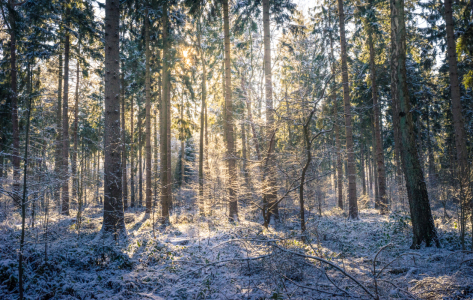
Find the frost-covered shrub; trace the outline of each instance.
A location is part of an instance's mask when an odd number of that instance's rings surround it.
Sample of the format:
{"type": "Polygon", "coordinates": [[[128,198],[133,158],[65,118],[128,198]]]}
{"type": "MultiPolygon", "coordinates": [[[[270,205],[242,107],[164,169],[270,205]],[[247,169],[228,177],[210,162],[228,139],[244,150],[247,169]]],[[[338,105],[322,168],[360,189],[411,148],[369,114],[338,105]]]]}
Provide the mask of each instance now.
{"type": "Polygon", "coordinates": [[[94,259],[97,265],[111,265],[108,267],[113,267],[113,268],[129,270],[133,267],[133,263],[128,256],[117,248],[112,246],[106,246],[108,245],[102,246],[98,245],[93,247],[94,253],[94,259]]]}
{"type": "MultiPolygon", "coordinates": [[[[461,248],[461,241],[458,232],[452,231],[448,231],[441,235],[440,236],[440,242],[446,249],[451,250],[460,250],[461,248]]],[[[466,242],[467,241],[471,240],[471,238],[465,237],[466,242]]],[[[468,244],[464,246],[468,247],[468,244]]]]}
{"type": "Polygon", "coordinates": [[[411,224],[411,219],[409,215],[400,214],[396,213],[394,213],[390,215],[390,217],[393,222],[392,231],[393,229],[393,234],[401,233],[405,233],[410,228],[411,224]]]}
{"type": "Polygon", "coordinates": [[[8,288],[9,291],[13,290],[16,286],[18,282],[17,273],[18,275],[18,265],[17,261],[14,261],[10,259],[5,259],[1,261],[0,262],[0,283],[8,288]]]}
{"type": "MultiPolygon", "coordinates": [[[[274,274],[275,277],[281,277],[281,275],[290,279],[291,280],[299,282],[304,279],[305,259],[290,253],[282,250],[274,246],[271,258],[265,260],[265,267],[270,274],[274,274]]],[[[304,247],[302,243],[295,240],[287,243],[284,247],[290,251],[295,252],[302,252],[304,247]]]]}

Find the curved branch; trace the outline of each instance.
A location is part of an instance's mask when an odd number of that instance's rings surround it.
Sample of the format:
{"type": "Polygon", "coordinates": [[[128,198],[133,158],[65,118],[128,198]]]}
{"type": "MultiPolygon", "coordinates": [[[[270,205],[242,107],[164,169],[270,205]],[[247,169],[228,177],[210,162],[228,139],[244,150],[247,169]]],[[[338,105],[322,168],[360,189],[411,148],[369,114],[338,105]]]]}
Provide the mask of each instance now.
{"type": "Polygon", "coordinates": [[[319,261],[329,265],[336,269],[346,276],[352,280],[359,286],[370,296],[374,299],[376,299],[376,297],[362,284],[352,276],[346,272],[341,268],[337,265],[322,258],[318,257],[299,253],[284,249],[276,244],[274,244],[274,246],[285,252],[290,253],[294,255],[319,261]]]}

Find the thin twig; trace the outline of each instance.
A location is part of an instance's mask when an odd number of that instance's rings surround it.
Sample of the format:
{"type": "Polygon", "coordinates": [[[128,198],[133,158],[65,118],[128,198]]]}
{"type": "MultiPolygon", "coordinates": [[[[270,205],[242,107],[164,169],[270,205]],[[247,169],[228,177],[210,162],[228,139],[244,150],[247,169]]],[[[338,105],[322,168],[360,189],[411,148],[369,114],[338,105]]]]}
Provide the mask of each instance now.
{"type": "Polygon", "coordinates": [[[394,245],[391,243],[388,244],[380,248],[376,254],[373,260],[373,278],[375,287],[375,291],[376,299],[379,299],[377,282],[376,277],[376,261],[378,256],[382,251],[388,247],[390,247],[394,245]]]}
{"type": "Polygon", "coordinates": [[[381,269],[376,276],[379,277],[384,270],[395,261],[399,258],[405,255],[412,255],[423,256],[417,253],[409,252],[406,253],[404,253],[399,255],[395,258],[392,260],[381,269]]]}
{"type": "Polygon", "coordinates": [[[445,258],[444,264],[444,268],[446,271],[446,263],[448,258],[452,255],[458,253],[464,253],[473,254],[473,251],[465,250],[457,250],[459,251],[455,251],[451,253],[445,258]]]}
{"type": "MultiPolygon", "coordinates": [[[[301,285],[298,284],[281,273],[279,272],[278,271],[279,275],[280,275],[298,287],[307,289],[322,293],[325,293],[334,296],[343,296],[346,294],[337,294],[337,293],[320,290],[313,288],[301,285]]],[[[346,293],[345,291],[344,293],[346,293]]]]}
{"type": "Polygon", "coordinates": [[[353,296],[346,291],[345,291],[342,289],[333,281],[332,280],[328,275],[327,272],[326,273],[324,269],[324,273],[328,281],[336,288],[342,292],[347,294],[348,295],[353,298],[353,296]]]}
{"type": "Polygon", "coordinates": [[[384,282],[391,284],[392,286],[393,284],[393,286],[401,291],[402,291],[414,299],[419,299],[417,298],[409,292],[406,290],[399,287],[395,284],[393,282],[381,279],[378,280],[384,282]]]}
{"type": "Polygon", "coordinates": [[[183,277],[199,271],[204,268],[207,267],[221,263],[237,261],[241,261],[254,260],[270,257],[272,255],[262,255],[262,256],[246,258],[236,259],[232,259],[220,261],[209,263],[201,264],[203,263],[197,263],[189,261],[181,260],[176,260],[172,262],[194,263],[192,264],[202,265],[202,267],[200,267],[185,274],[181,276],[180,277],[179,279],[183,277]]]}
{"type": "Polygon", "coordinates": [[[281,247],[276,244],[274,244],[274,246],[285,252],[290,253],[297,256],[313,259],[327,264],[333,267],[339,271],[352,280],[359,286],[369,295],[374,299],[376,299],[376,297],[362,284],[352,276],[346,272],[341,268],[337,265],[322,258],[314,256],[307,255],[287,250],[281,247]]]}

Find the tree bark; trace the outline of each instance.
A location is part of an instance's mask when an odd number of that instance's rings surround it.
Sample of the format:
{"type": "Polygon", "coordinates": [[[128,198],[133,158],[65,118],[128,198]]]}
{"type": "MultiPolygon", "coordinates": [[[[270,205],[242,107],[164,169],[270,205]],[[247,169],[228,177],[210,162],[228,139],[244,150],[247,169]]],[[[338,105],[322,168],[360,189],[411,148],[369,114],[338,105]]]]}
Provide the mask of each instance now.
{"type": "MultiPolygon", "coordinates": [[[[375,205],[375,209],[380,209],[381,203],[379,193],[379,181],[378,170],[376,162],[376,140],[374,137],[374,143],[372,155],[373,166],[374,184],[374,193],[375,205]]],[[[373,122],[372,125],[374,125],[373,122]]]]}
{"type": "Polygon", "coordinates": [[[245,182],[247,188],[252,188],[250,185],[250,181],[248,169],[248,165],[247,160],[248,160],[247,147],[247,141],[245,124],[244,119],[245,114],[244,113],[244,109],[242,113],[241,129],[241,133],[242,153],[242,171],[245,182]]]}
{"type": "Polygon", "coordinates": [[[381,114],[380,105],[378,101],[377,79],[376,74],[375,53],[374,48],[373,34],[371,29],[369,29],[369,38],[368,36],[370,59],[370,66],[372,90],[373,105],[374,117],[374,126],[376,146],[375,152],[377,172],[378,190],[379,201],[380,209],[380,213],[383,214],[387,213],[388,209],[388,204],[386,192],[386,180],[384,158],[383,145],[380,115],[381,114]]]}
{"type": "Polygon", "coordinates": [[[162,223],[169,224],[169,213],[172,199],[170,171],[171,161],[171,154],[169,150],[170,146],[170,128],[168,128],[170,124],[168,120],[170,120],[170,52],[170,43],[168,31],[169,31],[168,8],[166,0],[163,4],[162,27],[163,25],[163,57],[162,80],[162,98],[160,110],[160,156],[161,166],[160,170],[161,184],[162,223]]]}
{"type": "MultiPolygon", "coordinates": [[[[204,150],[204,158],[205,162],[204,173],[207,178],[210,178],[210,166],[208,150],[209,148],[209,144],[208,125],[208,108],[209,107],[205,106],[205,119],[204,140],[205,145],[204,150]]],[[[207,186],[209,186],[208,193],[209,201],[211,198],[210,199],[211,196],[210,185],[207,186]]]]}
{"type": "MultiPolygon", "coordinates": [[[[270,143],[271,138],[274,134],[275,130],[273,102],[272,95],[271,46],[270,19],[270,13],[269,11],[270,7],[269,0],[262,0],[263,8],[263,33],[264,55],[265,94],[266,98],[266,140],[268,147],[276,143],[270,143]]],[[[270,220],[273,215],[275,220],[279,220],[279,212],[277,203],[275,203],[277,199],[276,165],[274,149],[267,149],[272,154],[268,158],[267,170],[266,171],[267,176],[264,180],[265,187],[264,192],[264,197],[267,206],[272,208],[268,213],[268,219],[270,220]]]]}
{"type": "Polygon", "coordinates": [[[371,153],[370,148],[372,147],[368,147],[368,156],[367,154],[368,162],[368,169],[369,183],[370,187],[369,188],[372,194],[374,194],[373,191],[373,173],[371,169],[371,153]]]}
{"type": "MultiPolygon", "coordinates": [[[[334,125],[335,133],[336,159],[336,179],[338,191],[338,207],[343,210],[343,176],[342,169],[341,152],[340,131],[338,119],[338,104],[336,92],[336,88],[335,63],[333,45],[334,40],[333,39],[332,30],[329,34],[330,39],[330,43],[331,69],[333,85],[332,90],[331,96],[333,104],[334,110],[334,125]]],[[[331,17],[329,10],[329,21],[331,17]]]]}
{"type": "Polygon", "coordinates": [[[248,94],[247,95],[246,82],[244,77],[242,74],[242,85],[243,91],[246,97],[246,103],[248,114],[248,121],[249,121],[252,133],[252,138],[255,149],[256,155],[257,160],[260,161],[261,159],[260,148],[257,133],[253,119],[251,103],[251,100],[248,94]]]}
{"type": "Polygon", "coordinates": [[[226,156],[228,180],[229,208],[229,219],[232,221],[238,221],[238,206],[236,192],[237,179],[236,172],[235,151],[233,131],[233,111],[232,94],[231,71],[231,53],[230,44],[228,0],[223,0],[224,28],[224,45],[225,53],[224,57],[225,63],[225,126],[226,137],[225,141],[226,145],[226,156]]]}
{"type": "Polygon", "coordinates": [[[18,276],[19,280],[19,299],[22,300],[24,299],[24,295],[23,274],[24,270],[23,265],[23,252],[25,237],[25,224],[26,216],[27,194],[27,179],[28,157],[29,131],[30,129],[31,103],[32,99],[29,96],[28,103],[27,119],[26,134],[25,145],[24,162],[23,185],[23,193],[20,204],[21,204],[21,235],[20,240],[19,263],[19,272],[18,276]]]}
{"type": "Polygon", "coordinates": [[[151,111],[151,98],[150,91],[151,87],[150,80],[150,61],[149,38],[149,24],[148,9],[146,6],[145,11],[145,54],[146,58],[145,75],[146,102],[145,106],[146,112],[146,153],[146,189],[145,193],[146,197],[145,201],[146,203],[146,213],[151,213],[152,195],[151,172],[151,159],[152,155],[151,146],[151,124],[150,117],[151,111]]]}
{"type": "MultiPolygon", "coordinates": [[[[5,160],[5,155],[1,154],[3,155],[0,155],[0,184],[3,184],[4,171],[5,167],[4,168],[5,160]]],[[[0,133],[0,153],[4,153],[5,133],[2,133],[4,132],[0,133]]]]}
{"type": "Polygon", "coordinates": [[[63,58],[62,53],[60,48],[59,55],[58,90],[57,98],[58,98],[56,113],[56,133],[55,156],[55,165],[54,170],[56,182],[54,192],[54,198],[59,206],[61,200],[60,197],[60,183],[61,177],[60,175],[62,171],[61,167],[62,159],[62,95],[63,73],[63,58]]]}
{"type": "MultiPolygon", "coordinates": [[[[62,119],[63,123],[62,128],[62,171],[63,175],[62,182],[62,205],[61,214],[65,215],[69,215],[69,160],[68,162],[69,154],[69,148],[70,144],[69,139],[69,123],[68,104],[69,82],[69,72],[70,50],[70,33],[66,31],[65,35],[64,54],[64,74],[63,107],[62,111],[63,115],[62,119]]],[[[67,11],[66,15],[70,13],[67,11]]]]}
{"type": "Polygon", "coordinates": [[[20,190],[20,161],[19,146],[20,142],[19,137],[18,108],[17,81],[16,49],[16,22],[14,14],[14,5],[13,0],[9,0],[8,4],[9,8],[10,38],[10,56],[11,88],[11,98],[12,120],[12,154],[13,176],[13,199],[16,205],[21,205],[20,190]]]}
{"type": "Polygon", "coordinates": [[[365,166],[365,158],[364,145],[361,145],[360,154],[360,161],[361,165],[360,170],[362,182],[362,191],[363,195],[366,195],[366,185],[365,166]]]}
{"type": "MultiPolygon", "coordinates": [[[[460,199],[462,207],[466,207],[468,199],[469,182],[468,157],[466,143],[466,139],[462,109],[460,87],[458,72],[456,46],[452,5],[452,0],[445,0],[445,15],[447,38],[447,51],[449,67],[449,71],[451,98],[451,105],[455,135],[455,140],[456,152],[459,169],[460,195],[460,199]]],[[[465,230],[463,229],[460,237],[463,249],[464,245],[465,230]]],[[[473,209],[473,197],[469,202],[473,209]]],[[[461,224],[466,224],[466,220],[461,220],[461,224]]],[[[473,223],[473,213],[470,217],[473,223]]]]}
{"type": "MultiPolygon", "coordinates": [[[[156,207],[156,203],[158,192],[157,193],[158,185],[158,180],[159,182],[158,175],[159,173],[158,168],[159,164],[158,163],[158,139],[159,135],[158,130],[158,114],[156,110],[154,112],[154,166],[154,183],[153,206],[152,204],[153,210],[153,215],[154,215],[154,208],[156,207]]],[[[158,94],[158,104],[160,101],[160,97],[158,94]]],[[[153,216],[153,220],[154,220],[154,216],[153,216]]],[[[159,87],[159,82],[158,85],[159,87]]]]}
{"type": "Polygon", "coordinates": [[[135,207],[135,166],[134,157],[135,159],[134,147],[135,143],[134,142],[134,110],[133,95],[130,99],[130,207],[133,208],[135,207]]]}
{"type": "Polygon", "coordinates": [[[347,164],[348,188],[348,194],[349,216],[350,219],[358,219],[358,208],[356,192],[356,175],[353,140],[352,116],[349,91],[348,71],[347,64],[346,38],[345,35],[345,19],[343,7],[343,0],[338,0],[339,19],[340,27],[340,36],[342,68],[343,94],[345,119],[346,133],[347,164]]]}
{"type": "MultiPolygon", "coordinates": [[[[392,108],[393,132],[395,145],[394,146],[394,151],[396,167],[396,181],[398,188],[399,202],[404,202],[403,197],[403,186],[402,181],[403,183],[401,160],[401,141],[400,132],[399,105],[398,101],[394,101],[397,97],[398,91],[398,86],[391,84],[392,108]]],[[[391,39],[393,42],[394,36],[394,32],[391,28],[391,39]]],[[[392,69],[391,74],[391,81],[394,82],[393,77],[392,69]]],[[[391,61],[391,67],[393,67],[393,61],[391,61]]]]}
{"type": "Polygon", "coordinates": [[[180,122],[181,120],[180,129],[180,140],[181,144],[180,151],[181,151],[180,164],[181,169],[180,172],[181,173],[180,180],[178,184],[182,192],[182,186],[184,183],[185,162],[185,147],[184,126],[184,95],[183,95],[179,98],[181,98],[180,108],[180,122]]]}
{"type": "Polygon", "coordinates": [[[104,234],[113,235],[116,241],[122,237],[126,237],[126,232],[122,199],[121,174],[121,154],[122,145],[120,137],[120,87],[119,46],[119,20],[120,16],[119,5],[119,1],[113,0],[106,0],[105,11],[105,113],[104,150],[105,154],[104,171],[104,206],[103,225],[102,230],[104,234]]]}
{"type": "MultiPolygon", "coordinates": [[[[310,165],[312,157],[311,156],[311,148],[312,142],[310,136],[310,122],[312,118],[314,111],[312,111],[308,118],[308,121],[304,124],[303,129],[305,149],[304,148],[307,159],[306,162],[302,170],[299,191],[300,213],[301,230],[301,234],[304,235],[306,230],[305,217],[304,194],[304,188],[306,173],[310,165]]],[[[305,237],[302,239],[305,240],[305,237]]]]}
{"type": "Polygon", "coordinates": [[[126,110],[125,105],[125,89],[124,70],[122,70],[121,75],[121,130],[122,152],[122,196],[124,209],[128,209],[128,194],[127,173],[127,163],[126,140],[126,131],[125,114],[126,110]]]}
{"type": "Polygon", "coordinates": [[[202,30],[201,18],[199,19],[198,42],[202,67],[201,105],[200,120],[200,126],[199,149],[199,206],[200,214],[205,214],[204,207],[204,172],[203,168],[204,156],[204,135],[205,119],[206,99],[207,95],[206,82],[207,73],[206,75],[206,66],[204,50],[201,42],[202,30]]]}
{"type": "MultiPolygon", "coordinates": [[[[158,129],[158,119],[160,114],[159,110],[162,104],[162,98],[161,93],[162,85],[161,74],[158,74],[158,87],[157,89],[158,99],[155,112],[155,133],[154,137],[155,157],[155,168],[154,191],[154,202],[152,207],[156,207],[157,203],[156,204],[158,193],[158,187],[160,183],[159,176],[159,155],[158,140],[160,136],[158,129]]],[[[160,56],[160,52],[158,49],[157,54],[158,67],[161,61],[160,56]]],[[[153,209],[153,221],[154,219],[154,208],[153,209]]]]}
{"type": "Polygon", "coordinates": [[[427,112],[426,119],[428,136],[427,139],[428,154],[429,170],[429,184],[431,188],[434,188],[437,181],[436,176],[435,164],[432,143],[431,129],[430,122],[430,105],[428,105],[427,108],[427,112]]]}
{"type": "MultiPolygon", "coordinates": [[[[73,198],[77,198],[78,193],[77,189],[78,189],[77,164],[78,138],[78,122],[79,96],[80,70],[79,59],[77,59],[76,72],[76,86],[75,90],[74,113],[73,136],[74,141],[73,150],[72,160],[72,164],[71,169],[72,167],[73,185],[73,198]]],[[[80,38],[79,36],[78,51],[78,55],[80,55],[80,38]]]]}
{"type": "Polygon", "coordinates": [[[427,190],[417,152],[414,127],[411,110],[406,76],[406,32],[404,16],[404,0],[390,0],[391,12],[392,47],[391,52],[391,81],[394,88],[393,101],[398,106],[401,158],[406,181],[413,232],[413,242],[410,248],[418,248],[423,241],[430,247],[433,241],[437,246],[440,246],[433,220],[427,190]]]}
{"type": "Polygon", "coordinates": [[[143,170],[142,149],[142,128],[141,107],[141,102],[139,98],[138,99],[138,115],[137,113],[138,119],[138,172],[138,206],[142,208],[143,202],[143,170]]]}

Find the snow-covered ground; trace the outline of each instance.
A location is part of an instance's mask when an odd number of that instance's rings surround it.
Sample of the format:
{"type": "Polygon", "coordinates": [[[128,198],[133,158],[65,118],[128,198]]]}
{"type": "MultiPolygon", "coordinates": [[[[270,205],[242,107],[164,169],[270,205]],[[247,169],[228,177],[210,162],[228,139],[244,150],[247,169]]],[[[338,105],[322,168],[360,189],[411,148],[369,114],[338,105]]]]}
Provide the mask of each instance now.
{"type": "MultiPolygon", "coordinates": [[[[152,217],[139,210],[126,213],[128,239],[111,246],[95,238],[101,227],[100,207],[87,208],[79,237],[73,217],[53,216],[49,222],[47,260],[45,256],[44,224],[36,224],[36,229],[28,229],[26,252],[25,287],[26,299],[354,299],[473,299],[473,273],[472,252],[459,250],[458,230],[454,221],[436,220],[442,245],[442,249],[432,248],[409,250],[411,239],[408,217],[400,215],[381,216],[374,210],[361,210],[360,221],[347,221],[342,212],[336,209],[325,213],[322,217],[312,214],[308,222],[307,243],[302,243],[297,218],[283,220],[285,224],[266,229],[256,222],[242,220],[235,224],[229,223],[223,213],[214,211],[212,216],[196,216],[190,212],[171,217],[172,226],[157,227],[153,235],[152,217]]],[[[0,299],[18,299],[18,267],[19,215],[13,215],[0,222],[0,299]]]]}

